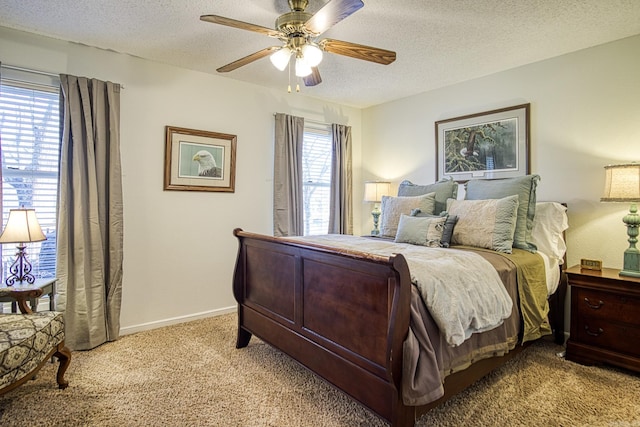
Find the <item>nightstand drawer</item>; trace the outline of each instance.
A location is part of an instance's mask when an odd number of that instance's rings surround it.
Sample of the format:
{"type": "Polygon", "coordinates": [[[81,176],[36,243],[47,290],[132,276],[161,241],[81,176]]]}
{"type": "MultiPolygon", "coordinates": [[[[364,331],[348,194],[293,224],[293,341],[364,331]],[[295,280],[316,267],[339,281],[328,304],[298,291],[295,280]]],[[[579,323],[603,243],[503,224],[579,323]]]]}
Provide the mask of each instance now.
{"type": "Polygon", "coordinates": [[[640,312],[640,298],[631,297],[619,294],[588,289],[576,288],[578,316],[581,317],[588,316],[594,318],[601,318],[634,324],[637,323],[638,315],[640,312]]]}
{"type": "Polygon", "coordinates": [[[620,352],[634,356],[640,356],[640,329],[636,326],[619,324],[596,318],[582,318],[578,330],[578,341],[585,344],[620,352]]]}

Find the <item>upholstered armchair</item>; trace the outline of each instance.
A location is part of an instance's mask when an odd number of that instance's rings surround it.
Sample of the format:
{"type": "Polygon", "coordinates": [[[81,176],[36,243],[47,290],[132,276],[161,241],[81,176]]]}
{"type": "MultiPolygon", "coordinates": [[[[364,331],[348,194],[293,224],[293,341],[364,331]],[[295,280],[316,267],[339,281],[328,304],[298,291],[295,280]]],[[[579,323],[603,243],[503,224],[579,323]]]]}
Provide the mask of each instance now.
{"type": "Polygon", "coordinates": [[[33,377],[44,364],[54,356],[60,361],[57,373],[57,382],[60,389],[67,388],[68,382],[63,378],[71,359],[71,352],[64,345],[64,317],[62,312],[50,311],[33,313],[28,306],[27,301],[39,297],[43,290],[36,288],[25,289],[20,286],[0,288],[0,297],[10,297],[16,300],[21,313],[0,314],[0,395],[14,389],[33,377]]]}

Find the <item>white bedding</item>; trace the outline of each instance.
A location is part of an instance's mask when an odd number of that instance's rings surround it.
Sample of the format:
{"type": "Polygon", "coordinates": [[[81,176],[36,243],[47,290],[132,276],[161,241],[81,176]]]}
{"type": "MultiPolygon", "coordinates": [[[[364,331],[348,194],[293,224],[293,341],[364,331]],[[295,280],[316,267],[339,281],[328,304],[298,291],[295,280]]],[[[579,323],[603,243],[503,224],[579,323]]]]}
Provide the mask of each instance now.
{"type": "Polygon", "coordinates": [[[513,303],[496,271],[491,264],[479,255],[472,252],[454,249],[430,248],[415,245],[344,235],[325,235],[321,236],[294,237],[290,239],[350,250],[362,251],[388,257],[396,253],[402,253],[408,262],[412,282],[417,286],[428,309],[449,345],[456,346],[461,344],[474,333],[492,329],[500,325],[512,312],[513,303]]]}
{"type": "Polygon", "coordinates": [[[559,283],[560,277],[560,265],[557,259],[552,259],[542,251],[536,251],[542,258],[544,262],[548,295],[552,295],[557,289],[559,283]]]}

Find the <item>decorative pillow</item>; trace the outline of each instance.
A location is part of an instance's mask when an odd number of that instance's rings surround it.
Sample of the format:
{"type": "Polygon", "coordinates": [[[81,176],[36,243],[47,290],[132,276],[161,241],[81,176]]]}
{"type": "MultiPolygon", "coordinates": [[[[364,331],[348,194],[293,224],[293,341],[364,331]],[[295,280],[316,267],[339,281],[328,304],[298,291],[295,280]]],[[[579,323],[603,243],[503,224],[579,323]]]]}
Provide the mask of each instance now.
{"type": "Polygon", "coordinates": [[[449,214],[458,216],[458,221],[453,231],[452,243],[490,249],[511,254],[517,217],[518,201],[518,196],[514,195],[500,199],[476,200],[449,200],[447,206],[449,214]]]}
{"type": "Polygon", "coordinates": [[[381,203],[380,236],[385,237],[395,237],[399,221],[401,214],[409,215],[413,209],[418,208],[423,212],[429,213],[433,213],[435,202],[435,193],[431,193],[413,197],[403,197],[383,196],[381,203]]]}
{"type": "Polygon", "coordinates": [[[536,205],[536,191],[537,183],[540,179],[539,175],[526,175],[526,176],[502,179],[482,180],[483,179],[471,180],[466,183],[466,192],[465,199],[471,200],[488,199],[498,199],[517,194],[519,203],[513,247],[528,250],[532,252],[536,252],[536,247],[531,238],[536,205]]]}
{"type": "Polygon", "coordinates": [[[399,186],[398,192],[398,196],[416,196],[435,192],[435,206],[434,213],[437,214],[446,210],[446,203],[449,198],[457,199],[458,185],[453,179],[444,179],[432,184],[424,185],[417,185],[407,180],[402,181],[399,186]]]}
{"type": "Polygon", "coordinates": [[[447,211],[441,212],[439,216],[426,214],[422,213],[419,209],[415,209],[411,211],[411,216],[422,217],[435,218],[446,217],[443,233],[442,237],[440,242],[442,247],[448,248],[450,246],[453,230],[458,220],[458,217],[453,215],[449,215],[447,211]]]}
{"type": "Polygon", "coordinates": [[[430,247],[440,247],[446,220],[446,216],[440,217],[423,217],[409,216],[402,214],[399,221],[395,242],[402,243],[407,243],[430,247]]]}

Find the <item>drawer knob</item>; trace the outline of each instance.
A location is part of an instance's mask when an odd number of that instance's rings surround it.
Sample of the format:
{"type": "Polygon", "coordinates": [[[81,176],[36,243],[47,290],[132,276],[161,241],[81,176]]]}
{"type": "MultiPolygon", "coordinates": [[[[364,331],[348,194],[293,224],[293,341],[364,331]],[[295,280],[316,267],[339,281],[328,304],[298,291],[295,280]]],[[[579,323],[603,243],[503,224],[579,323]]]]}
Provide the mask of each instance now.
{"type": "Polygon", "coordinates": [[[588,307],[592,309],[597,309],[601,308],[604,304],[604,302],[600,300],[599,300],[597,304],[593,304],[589,299],[585,297],[584,300],[588,307]]]}
{"type": "Polygon", "coordinates": [[[598,328],[597,331],[591,331],[588,325],[585,326],[585,331],[588,335],[597,337],[598,336],[604,332],[602,328],[598,328]]]}

